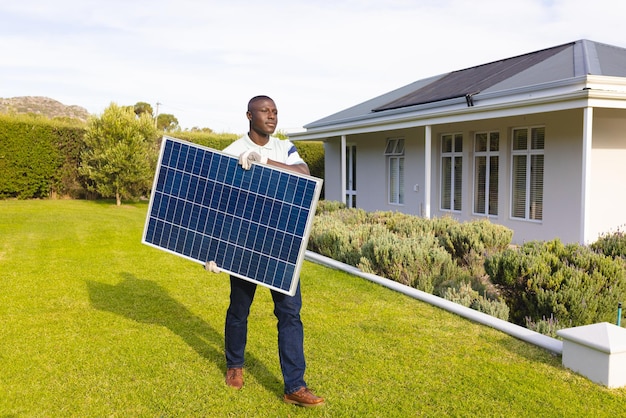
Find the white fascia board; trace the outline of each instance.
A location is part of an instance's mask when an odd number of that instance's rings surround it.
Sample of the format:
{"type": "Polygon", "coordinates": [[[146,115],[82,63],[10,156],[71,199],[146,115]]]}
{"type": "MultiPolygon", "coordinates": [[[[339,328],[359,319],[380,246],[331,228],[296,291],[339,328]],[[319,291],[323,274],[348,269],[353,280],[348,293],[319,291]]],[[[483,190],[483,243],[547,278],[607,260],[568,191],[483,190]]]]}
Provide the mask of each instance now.
{"type": "Polygon", "coordinates": [[[589,75],[587,78],[587,85],[586,87],[592,90],[598,90],[610,92],[622,93],[626,93],[626,77],[605,76],[589,75]]]}

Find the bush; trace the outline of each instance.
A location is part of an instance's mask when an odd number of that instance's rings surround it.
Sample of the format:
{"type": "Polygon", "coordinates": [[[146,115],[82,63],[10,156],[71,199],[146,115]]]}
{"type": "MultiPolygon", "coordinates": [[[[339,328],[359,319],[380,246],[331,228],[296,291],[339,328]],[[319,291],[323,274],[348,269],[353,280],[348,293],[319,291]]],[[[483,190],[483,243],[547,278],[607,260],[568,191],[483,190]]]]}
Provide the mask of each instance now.
{"type": "Polygon", "coordinates": [[[615,258],[619,257],[626,260],[626,233],[618,228],[616,232],[610,233],[602,234],[598,240],[589,246],[594,250],[607,256],[615,258]]]}
{"type": "Polygon", "coordinates": [[[445,298],[499,318],[551,335],[562,327],[577,326],[601,321],[613,322],[618,301],[626,299],[626,262],[622,259],[626,240],[621,232],[605,236],[594,245],[594,249],[576,244],[565,245],[558,239],[546,242],[530,242],[516,248],[511,248],[512,231],[484,220],[461,223],[449,217],[426,219],[401,213],[380,211],[369,213],[361,209],[347,208],[336,202],[325,202],[320,205],[310,236],[309,249],[361,269],[445,298]]]}
{"type": "Polygon", "coordinates": [[[488,257],[485,262],[485,270],[493,282],[500,285],[511,311],[511,319],[522,326],[527,320],[536,321],[546,317],[552,317],[559,322],[578,326],[604,321],[613,322],[617,303],[626,296],[626,268],[623,260],[610,258],[578,244],[564,245],[557,239],[546,242],[530,242],[519,248],[506,250],[488,257]]]}
{"type": "Polygon", "coordinates": [[[443,298],[459,304],[487,314],[503,320],[508,321],[509,317],[509,309],[505,302],[490,299],[473,289],[471,284],[466,282],[457,287],[446,288],[442,295],[443,298]]]}
{"type": "MultiPolygon", "coordinates": [[[[428,219],[397,212],[385,211],[367,212],[362,209],[348,208],[336,202],[320,202],[309,240],[309,249],[337,260],[370,272],[430,293],[440,294],[441,290],[469,280],[497,300],[498,293],[491,284],[473,278],[484,276],[482,268],[484,254],[509,245],[512,233],[505,228],[488,222],[476,221],[467,226],[451,218],[428,219]],[[441,242],[449,243],[448,249],[458,248],[475,257],[474,265],[479,266],[470,270],[467,261],[455,260],[452,253],[442,246],[441,242]],[[463,233],[471,235],[464,237],[463,233]]],[[[457,257],[467,260],[468,256],[457,250],[457,257]]]]}
{"type": "Polygon", "coordinates": [[[357,266],[363,270],[374,273],[395,281],[432,294],[435,287],[455,274],[457,269],[449,254],[439,246],[433,234],[423,234],[405,238],[399,237],[380,225],[374,225],[370,231],[369,237],[361,249],[362,258],[357,266]]]}
{"type": "Polygon", "coordinates": [[[448,251],[457,262],[461,265],[468,268],[471,274],[477,276],[484,274],[483,265],[483,260],[487,255],[502,251],[510,245],[512,238],[512,231],[504,226],[493,224],[486,220],[476,220],[471,222],[447,224],[445,228],[440,228],[439,239],[441,246],[448,251]]]}
{"type": "Polygon", "coordinates": [[[552,315],[547,319],[544,315],[540,320],[534,321],[528,317],[525,318],[525,324],[526,328],[539,333],[550,336],[554,338],[558,338],[557,333],[558,330],[570,327],[572,325],[563,325],[556,319],[552,315]]]}
{"type": "Polygon", "coordinates": [[[345,227],[344,223],[339,219],[329,214],[324,214],[315,217],[308,243],[308,249],[341,262],[354,266],[357,265],[361,257],[361,249],[365,239],[370,232],[371,228],[369,225],[361,225],[357,228],[350,229],[345,227]]]}
{"type": "Polygon", "coordinates": [[[344,203],[337,201],[319,200],[317,204],[316,211],[316,217],[324,213],[334,212],[342,209],[346,209],[346,205],[344,203]]]}
{"type": "Polygon", "coordinates": [[[0,115],[0,198],[45,198],[56,195],[69,195],[73,197],[82,193],[84,189],[78,178],[78,160],[85,129],[84,125],[76,122],[56,121],[41,117],[26,115],[0,115]]]}

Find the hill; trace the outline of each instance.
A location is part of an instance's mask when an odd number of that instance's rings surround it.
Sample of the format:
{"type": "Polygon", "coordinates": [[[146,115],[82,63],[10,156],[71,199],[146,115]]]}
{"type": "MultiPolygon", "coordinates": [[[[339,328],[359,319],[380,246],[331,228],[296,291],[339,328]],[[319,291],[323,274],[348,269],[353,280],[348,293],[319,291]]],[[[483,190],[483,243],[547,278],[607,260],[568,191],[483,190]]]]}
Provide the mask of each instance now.
{"type": "Polygon", "coordinates": [[[79,106],[73,105],[68,106],[56,100],[50,98],[37,96],[21,96],[23,97],[4,98],[0,98],[0,113],[6,113],[29,114],[27,113],[39,114],[50,118],[61,117],[65,117],[87,121],[90,113],[84,108],[79,106]]]}

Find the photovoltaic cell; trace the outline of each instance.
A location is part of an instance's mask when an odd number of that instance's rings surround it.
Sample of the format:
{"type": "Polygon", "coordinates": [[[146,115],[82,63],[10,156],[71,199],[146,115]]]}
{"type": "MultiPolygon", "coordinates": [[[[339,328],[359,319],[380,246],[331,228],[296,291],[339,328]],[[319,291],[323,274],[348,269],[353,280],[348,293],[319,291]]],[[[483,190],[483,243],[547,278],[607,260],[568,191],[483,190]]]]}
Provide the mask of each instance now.
{"type": "Polygon", "coordinates": [[[212,260],[226,273],[233,275],[290,295],[295,293],[317,202],[323,180],[260,164],[253,164],[250,170],[245,170],[238,165],[238,159],[218,151],[169,137],[164,137],[155,176],[142,242],[146,244],[203,264],[212,260]]]}

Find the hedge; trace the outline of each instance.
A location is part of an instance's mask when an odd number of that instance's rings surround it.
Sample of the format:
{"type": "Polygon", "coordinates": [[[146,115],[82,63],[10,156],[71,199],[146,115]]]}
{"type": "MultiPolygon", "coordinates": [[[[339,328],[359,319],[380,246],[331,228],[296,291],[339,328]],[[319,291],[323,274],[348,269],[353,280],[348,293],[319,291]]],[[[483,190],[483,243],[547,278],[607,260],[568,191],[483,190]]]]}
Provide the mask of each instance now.
{"type": "MultiPolygon", "coordinates": [[[[46,198],[58,196],[74,198],[89,197],[85,181],[78,173],[81,151],[84,147],[85,123],[68,119],[50,119],[35,115],[22,115],[0,114],[0,199],[13,198],[25,199],[34,198],[46,198]]],[[[177,138],[215,149],[221,150],[238,138],[236,134],[218,134],[211,132],[180,131],[167,134],[177,138]]],[[[324,151],[322,142],[300,142],[296,144],[301,156],[308,163],[312,176],[324,178],[324,151]]]]}
{"type": "Polygon", "coordinates": [[[56,194],[76,197],[83,189],[77,178],[78,157],[84,133],[84,125],[65,121],[57,121],[30,115],[0,115],[0,198],[46,198],[56,194]]]}

